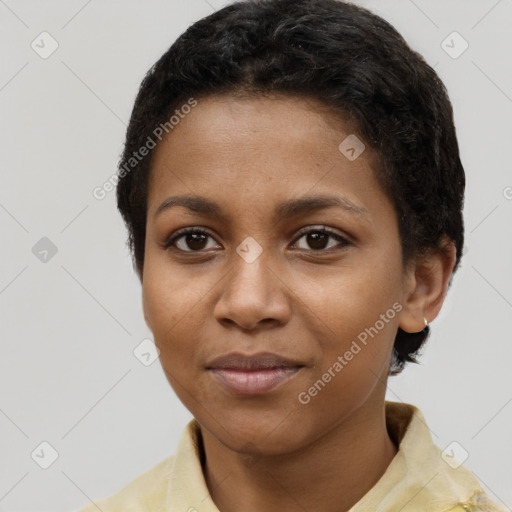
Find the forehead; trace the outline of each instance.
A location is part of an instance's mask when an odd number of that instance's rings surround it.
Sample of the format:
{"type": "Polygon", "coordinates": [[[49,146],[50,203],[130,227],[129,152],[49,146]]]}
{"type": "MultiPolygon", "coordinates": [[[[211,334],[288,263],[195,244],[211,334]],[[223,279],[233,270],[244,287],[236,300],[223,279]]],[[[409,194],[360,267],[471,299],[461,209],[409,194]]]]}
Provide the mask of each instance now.
{"type": "Polygon", "coordinates": [[[352,130],[350,125],[345,123],[322,103],[313,99],[283,96],[265,97],[242,97],[224,96],[197,99],[197,106],[181,118],[179,122],[162,140],[154,151],[148,200],[148,209],[150,214],[155,212],[168,195],[182,194],[208,196],[216,195],[217,202],[240,207],[246,205],[247,201],[264,206],[311,193],[324,195],[339,192],[357,206],[368,209],[366,202],[375,202],[375,198],[368,195],[382,194],[373,169],[374,154],[352,130]],[[349,145],[360,144],[354,148],[361,154],[352,159],[344,152],[347,139],[349,145]]]}

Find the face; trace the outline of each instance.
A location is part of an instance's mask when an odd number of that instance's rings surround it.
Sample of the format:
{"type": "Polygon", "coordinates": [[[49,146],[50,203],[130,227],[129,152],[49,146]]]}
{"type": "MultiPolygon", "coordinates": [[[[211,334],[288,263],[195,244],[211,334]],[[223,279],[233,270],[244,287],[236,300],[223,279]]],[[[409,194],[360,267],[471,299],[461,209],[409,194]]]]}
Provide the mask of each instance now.
{"type": "Polygon", "coordinates": [[[172,387],[203,428],[225,446],[242,452],[251,445],[268,454],[287,453],[305,446],[354,417],[355,411],[382,402],[391,352],[400,317],[401,301],[404,295],[401,249],[395,210],[375,178],[369,146],[355,160],[351,151],[341,153],[339,145],[352,131],[313,100],[277,96],[272,98],[246,98],[222,97],[199,99],[197,105],[155,149],[148,195],[148,215],[142,287],[145,318],[160,351],[160,362],[172,387]]]}

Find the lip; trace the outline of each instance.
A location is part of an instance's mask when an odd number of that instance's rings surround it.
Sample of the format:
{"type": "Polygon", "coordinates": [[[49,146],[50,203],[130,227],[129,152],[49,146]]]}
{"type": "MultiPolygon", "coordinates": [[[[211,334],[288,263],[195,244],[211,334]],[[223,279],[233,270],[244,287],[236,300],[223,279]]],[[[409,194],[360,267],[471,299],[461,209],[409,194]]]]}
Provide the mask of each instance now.
{"type": "Polygon", "coordinates": [[[259,395],[267,393],[288,381],[305,366],[298,362],[275,354],[265,353],[247,355],[232,353],[213,360],[206,368],[221,385],[230,392],[236,395],[259,395]]]}

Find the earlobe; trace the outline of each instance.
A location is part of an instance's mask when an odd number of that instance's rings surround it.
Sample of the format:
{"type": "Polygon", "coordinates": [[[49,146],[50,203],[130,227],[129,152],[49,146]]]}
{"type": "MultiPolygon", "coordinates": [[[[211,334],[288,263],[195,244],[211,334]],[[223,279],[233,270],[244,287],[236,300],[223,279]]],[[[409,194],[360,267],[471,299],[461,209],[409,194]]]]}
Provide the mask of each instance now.
{"type": "Polygon", "coordinates": [[[444,301],[456,259],[456,249],[454,243],[445,235],[439,248],[417,258],[409,268],[404,290],[403,308],[399,317],[399,327],[404,331],[410,333],[420,332],[438,315],[444,301]]]}

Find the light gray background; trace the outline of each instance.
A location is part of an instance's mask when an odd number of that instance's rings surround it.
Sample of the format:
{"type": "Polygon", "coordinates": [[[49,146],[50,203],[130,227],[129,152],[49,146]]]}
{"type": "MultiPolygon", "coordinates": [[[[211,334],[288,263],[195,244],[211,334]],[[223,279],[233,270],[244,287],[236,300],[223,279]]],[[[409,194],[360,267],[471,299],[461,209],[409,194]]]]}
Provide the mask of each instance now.
{"type": "MultiPolygon", "coordinates": [[[[0,122],[1,126],[0,249],[0,510],[38,512],[72,511],[114,492],[175,451],[180,433],[191,416],[173,394],[157,361],[146,368],[132,353],[142,340],[151,336],[142,317],[139,285],[125,247],[125,232],[111,192],[100,202],[91,193],[115,172],[135,94],[145,72],[188,25],[226,3],[212,0],[90,1],[0,0],[0,122]],[[30,456],[43,440],[53,445],[60,457],[45,471],[30,456]],[[42,31],[48,31],[60,47],[45,60],[30,47],[42,31]],[[44,236],[57,246],[57,254],[42,263],[31,249],[44,236]]],[[[432,324],[433,331],[420,365],[409,366],[401,376],[390,378],[388,399],[416,404],[425,416],[436,443],[443,448],[455,440],[470,454],[464,465],[474,472],[494,500],[512,508],[512,377],[510,372],[512,356],[512,151],[512,31],[512,0],[472,0],[359,0],[393,24],[436,70],[447,85],[454,107],[462,158],[468,180],[465,211],[467,251],[441,314],[432,324]],[[446,53],[441,43],[455,30],[469,43],[469,48],[456,60],[446,53]]],[[[461,49],[461,39],[448,40],[453,52],[461,49]]],[[[39,461],[50,455],[43,447],[39,461]]]]}

